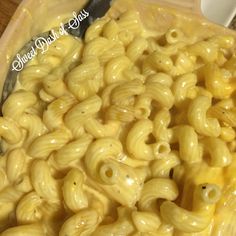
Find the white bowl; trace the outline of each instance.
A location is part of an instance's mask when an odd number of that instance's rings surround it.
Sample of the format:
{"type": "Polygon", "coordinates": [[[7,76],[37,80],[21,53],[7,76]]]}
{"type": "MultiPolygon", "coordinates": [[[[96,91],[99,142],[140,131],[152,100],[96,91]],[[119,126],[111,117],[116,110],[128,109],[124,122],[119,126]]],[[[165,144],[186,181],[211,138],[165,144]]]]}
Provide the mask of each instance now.
{"type": "Polygon", "coordinates": [[[226,26],[230,26],[229,25],[236,14],[236,0],[202,0],[201,4],[202,8],[203,15],[208,19],[213,22],[219,24],[226,26]]]}

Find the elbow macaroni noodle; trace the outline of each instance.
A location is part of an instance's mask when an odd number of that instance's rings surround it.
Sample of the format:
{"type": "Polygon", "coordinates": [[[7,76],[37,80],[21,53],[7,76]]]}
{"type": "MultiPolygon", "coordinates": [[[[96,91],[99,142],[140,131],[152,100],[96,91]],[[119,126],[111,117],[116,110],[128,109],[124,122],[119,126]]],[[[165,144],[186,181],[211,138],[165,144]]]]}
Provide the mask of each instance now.
{"type": "Polygon", "coordinates": [[[16,88],[4,103],[0,120],[0,134],[3,153],[0,162],[0,236],[174,236],[201,236],[236,236],[236,173],[236,102],[235,98],[236,86],[236,59],[235,40],[232,36],[222,35],[207,37],[203,40],[187,36],[179,27],[172,27],[155,37],[147,32],[141,22],[138,12],[130,10],[121,14],[117,20],[107,16],[97,20],[87,30],[84,41],[70,36],[61,37],[51,46],[47,52],[34,58],[19,75],[16,88]]]}

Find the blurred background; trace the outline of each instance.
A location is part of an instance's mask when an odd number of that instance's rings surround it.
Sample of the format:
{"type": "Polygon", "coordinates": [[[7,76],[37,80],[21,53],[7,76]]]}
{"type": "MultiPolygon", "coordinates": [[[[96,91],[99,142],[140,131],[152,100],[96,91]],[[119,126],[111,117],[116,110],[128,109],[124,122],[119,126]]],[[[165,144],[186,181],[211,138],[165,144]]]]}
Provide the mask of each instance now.
{"type": "Polygon", "coordinates": [[[0,36],[1,36],[11,17],[14,13],[17,7],[22,0],[0,0],[0,36]]]}

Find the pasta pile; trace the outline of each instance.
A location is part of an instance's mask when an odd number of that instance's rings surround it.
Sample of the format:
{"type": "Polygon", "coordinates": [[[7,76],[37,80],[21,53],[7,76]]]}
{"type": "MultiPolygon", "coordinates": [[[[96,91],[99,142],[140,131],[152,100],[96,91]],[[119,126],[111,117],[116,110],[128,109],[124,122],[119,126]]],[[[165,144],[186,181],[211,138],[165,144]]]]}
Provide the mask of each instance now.
{"type": "Polygon", "coordinates": [[[68,35],[61,38],[51,45],[48,51],[31,61],[20,74],[16,88],[3,105],[3,115],[0,119],[0,131],[3,153],[0,162],[0,236],[129,236],[198,236],[217,235],[231,236],[236,235],[236,138],[236,102],[235,98],[236,86],[236,71],[235,38],[227,35],[218,35],[200,40],[194,37],[189,38],[177,27],[170,28],[165,34],[154,35],[143,27],[138,12],[131,10],[124,13],[117,19],[106,17],[97,20],[87,31],[84,41],[68,35]]]}

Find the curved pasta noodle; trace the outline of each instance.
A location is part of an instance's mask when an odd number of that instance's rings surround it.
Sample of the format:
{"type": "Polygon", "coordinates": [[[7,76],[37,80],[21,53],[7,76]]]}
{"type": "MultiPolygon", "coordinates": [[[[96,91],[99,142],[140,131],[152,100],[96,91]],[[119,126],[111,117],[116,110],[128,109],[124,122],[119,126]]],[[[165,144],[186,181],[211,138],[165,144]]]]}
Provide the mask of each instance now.
{"type": "MultiPolygon", "coordinates": [[[[67,34],[62,37],[58,38],[54,43],[53,41],[53,46],[48,48],[47,52],[43,53],[40,53],[37,58],[39,60],[40,64],[47,64],[51,66],[53,68],[57,67],[63,60],[63,58],[67,56],[74,48],[74,46],[76,46],[80,45],[80,40],[74,37],[71,37],[67,34]]],[[[58,27],[57,29],[54,29],[54,32],[58,34],[60,34],[58,27]]]]}
{"type": "Polygon", "coordinates": [[[179,141],[179,152],[180,158],[190,164],[192,163],[201,162],[202,158],[201,154],[201,150],[199,146],[198,140],[198,136],[194,129],[190,126],[186,125],[179,125],[181,126],[174,127],[173,130],[173,136],[171,142],[179,141]]]}
{"type": "Polygon", "coordinates": [[[118,38],[122,43],[126,48],[130,43],[131,43],[135,36],[134,33],[130,32],[132,31],[126,30],[122,30],[120,33],[119,31],[118,38]]]}
{"type": "Polygon", "coordinates": [[[152,74],[147,77],[146,82],[149,83],[159,83],[165,86],[170,87],[173,85],[173,80],[171,76],[167,74],[159,72],[159,73],[152,74]]]}
{"type": "Polygon", "coordinates": [[[111,43],[108,39],[101,37],[97,37],[87,43],[84,48],[83,53],[83,58],[86,59],[92,56],[98,57],[102,55],[105,51],[109,49],[111,45],[111,43]]]}
{"type": "Polygon", "coordinates": [[[154,82],[150,83],[151,82],[147,83],[146,84],[146,92],[147,96],[149,96],[155,101],[159,104],[160,104],[161,107],[165,108],[165,107],[169,109],[173,106],[174,102],[174,97],[171,91],[168,87],[163,85],[159,83],[154,82]]]}
{"type": "Polygon", "coordinates": [[[7,187],[0,192],[0,201],[2,204],[7,202],[11,202],[15,203],[22,197],[23,193],[19,191],[12,186],[9,186],[7,187]]]}
{"type": "Polygon", "coordinates": [[[15,208],[17,203],[23,195],[23,193],[17,190],[13,187],[12,186],[8,186],[0,192],[0,206],[1,210],[0,215],[0,221],[1,227],[8,225],[9,221],[10,221],[9,216],[14,213],[15,208]]]}
{"type": "Polygon", "coordinates": [[[105,68],[104,75],[104,79],[106,83],[107,84],[111,84],[119,81],[124,80],[123,71],[128,68],[131,67],[131,63],[132,64],[128,57],[124,56],[120,56],[120,57],[115,58],[108,62],[108,63],[105,68]]]}
{"type": "Polygon", "coordinates": [[[84,176],[82,172],[77,169],[71,169],[64,179],[64,182],[62,187],[63,197],[66,205],[71,211],[76,212],[80,212],[78,211],[82,209],[88,207],[88,201],[87,197],[83,188],[84,182],[84,176]]]}
{"type": "Polygon", "coordinates": [[[106,119],[109,120],[113,120],[122,122],[126,123],[127,122],[132,122],[135,118],[135,111],[133,107],[131,106],[113,105],[111,106],[110,106],[106,113],[106,119]]]}
{"type": "Polygon", "coordinates": [[[171,153],[161,159],[154,160],[151,164],[150,169],[151,167],[152,177],[155,178],[169,178],[172,168],[173,168],[181,163],[180,160],[178,153],[174,152],[171,152],[171,153]]]}
{"type": "Polygon", "coordinates": [[[141,57],[146,49],[147,49],[148,45],[147,40],[141,37],[136,37],[132,42],[132,43],[128,45],[127,52],[126,51],[128,58],[129,56],[130,60],[135,62],[136,61],[141,57]]]}
{"type": "Polygon", "coordinates": [[[137,159],[144,160],[150,160],[154,159],[154,151],[152,146],[145,143],[148,137],[153,131],[153,124],[151,121],[147,119],[148,120],[141,120],[135,123],[131,130],[129,131],[126,142],[126,146],[128,151],[130,155],[137,159]]]}
{"type": "Polygon", "coordinates": [[[219,167],[224,167],[230,165],[230,164],[232,161],[232,156],[225,142],[218,138],[210,137],[206,138],[203,141],[204,148],[206,152],[209,152],[211,159],[210,163],[212,166],[219,167]]]}
{"type": "Polygon", "coordinates": [[[179,42],[185,41],[183,32],[178,28],[173,28],[175,27],[171,28],[166,32],[165,37],[168,44],[175,44],[179,42]]]}
{"type": "Polygon", "coordinates": [[[102,104],[101,98],[99,96],[95,95],[87,99],[71,108],[65,116],[64,121],[65,121],[65,125],[70,129],[75,137],[77,137],[81,136],[82,133],[83,135],[83,125],[87,118],[91,116],[96,114],[100,109],[102,104]]]}
{"type": "Polygon", "coordinates": [[[233,38],[231,35],[216,35],[208,39],[208,41],[215,44],[219,47],[225,49],[227,49],[232,48],[235,42],[234,36],[233,38]]]}
{"type": "Polygon", "coordinates": [[[71,138],[71,134],[68,130],[64,129],[61,129],[41,136],[35,139],[30,146],[28,150],[28,154],[33,157],[36,158],[40,158],[45,159],[49,156],[51,152],[58,150],[62,147],[67,143],[69,142],[71,138]]]}
{"type": "Polygon", "coordinates": [[[15,181],[14,186],[15,187],[17,191],[19,191],[23,193],[27,193],[33,190],[33,189],[30,177],[25,173],[24,173],[15,181]]]}
{"type": "Polygon", "coordinates": [[[125,50],[124,46],[120,43],[116,43],[116,44],[113,45],[115,46],[112,46],[103,53],[99,58],[100,61],[102,65],[104,65],[109,62],[109,61],[118,57],[126,55],[125,54],[125,50]]]}
{"type": "Polygon", "coordinates": [[[18,143],[21,139],[22,137],[22,132],[19,126],[18,126],[14,120],[7,118],[0,117],[0,135],[6,142],[10,144],[14,144],[18,143]]]}
{"type": "Polygon", "coordinates": [[[92,137],[88,134],[85,134],[76,140],[71,142],[64,146],[55,153],[54,159],[59,166],[62,167],[63,167],[70,164],[70,163],[74,161],[78,161],[82,158],[83,158],[88,148],[88,147],[92,141],[92,137]]]}
{"type": "Polygon", "coordinates": [[[178,197],[179,193],[176,183],[172,180],[163,178],[154,178],[145,183],[142,191],[140,199],[138,203],[139,208],[144,211],[149,211],[153,209],[155,209],[155,201],[158,199],[165,199],[171,201],[175,200],[178,197]]]}
{"type": "Polygon", "coordinates": [[[207,117],[207,112],[211,105],[211,99],[205,96],[199,96],[192,101],[189,107],[187,116],[188,116],[189,123],[193,126],[198,133],[207,136],[213,137],[217,137],[220,135],[221,129],[220,125],[217,119],[213,118],[207,117]]]}
{"type": "Polygon", "coordinates": [[[63,117],[66,113],[76,102],[76,101],[72,96],[64,95],[66,96],[61,96],[61,97],[55,100],[49,104],[43,114],[43,121],[46,125],[48,129],[52,131],[52,130],[60,128],[64,123],[63,118],[63,117]]]}
{"type": "Polygon", "coordinates": [[[45,232],[43,226],[40,224],[29,224],[25,225],[22,225],[10,228],[1,233],[2,236],[20,236],[18,235],[27,236],[32,236],[32,235],[36,236],[40,236],[45,235],[45,232]]]}
{"type": "Polygon", "coordinates": [[[197,163],[193,165],[190,165],[189,168],[184,167],[180,165],[175,168],[174,169],[173,177],[178,184],[180,184],[182,188],[182,193],[181,206],[184,208],[188,208],[192,202],[192,198],[194,191],[192,190],[196,187],[194,186],[200,185],[207,182],[208,183],[214,184],[222,188],[224,184],[223,173],[223,172],[222,168],[214,167],[210,166],[205,160],[201,162],[203,163],[197,163]],[[177,182],[180,180],[182,182],[177,182]]]}
{"type": "Polygon", "coordinates": [[[61,227],[65,221],[66,220],[62,217],[65,215],[65,210],[63,206],[64,205],[45,202],[44,203],[42,207],[43,216],[42,223],[46,234],[53,236],[58,236],[60,231],[61,227]]]}
{"type": "Polygon", "coordinates": [[[7,177],[10,182],[14,183],[24,171],[25,167],[26,158],[24,150],[22,148],[18,148],[13,150],[7,155],[6,171],[7,177]]]}
{"type": "Polygon", "coordinates": [[[35,105],[27,109],[26,113],[32,114],[35,115],[42,117],[42,114],[44,110],[46,107],[46,103],[43,101],[39,99],[38,99],[35,105]]]}
{"type": "Polygon", "coordinates": [[[169,224],[165,223],[162,223],[161,225],[156,232],[150,235],[151,236],[155,236],[157,234],[161,236],[168,236],[173,235],[175,231],[173,226],[169,224]]]}
{"type": "Polygon", "coordinates": [[[59,231],[59,236],[64,236],[69,235],[73,236],[80,235],[91,235],[91,234],[95,229],[99,222],[98,214],[95,210],[91,209],[85,209],[87,210],[83,210],[76,214],[72,216],[67,220],[65,222],[62,226],[60,232],[59,231]]]}
{"type": "Polygon", "coordinates": [[[98,37],[102,32],[105,27],[105,25],[109,20],[109,18],[101,18],[103,19],[98,19],[91,25],[90,26],[87,30],[85,36],[85,42],[88,42],[98,37]]]}
{"type": "Polygon", "coordinates": [[[235,67],[234,68],[235,65],[236,59],[235,61],[235,57],[233,54],[229,59],[229,60],[224,63],[224,68],[229,71],[234,75],[235,75],[235,73],[234,69],[235,67]]]}
{"type": "Polygon", "coordinates": [[[55,98],[51,95],[47,93],[44,89],[41,89],[39,92],[39,96],[41,100],[47,103],[48,103],[52,102],[55,98]]]}
{"type": "Polygon", "coordinates": [[[22,198],[18,204],[16,210],[16,217],[18,224],[30,224],[39,222],[42,218],[43,215],[41,210],[40,207],[43,203],[43,199],[34,192],[30,192],[32,193],[29,193],[22,198]]]}
{"type": "Polygon", "coordinates": [[[142,29],[142,28],[139,26],[143,24],[141,24],[140,16],[139,12],[138,12],[134,10],[128,10],[120,16],[119,20],[117,22],[120,28],[125,29],[129,31],[130,31],[136,35],[136,34],[140,34],[142,29]]]}
{"type": "Polygon", "coordinates": [[[1,167],[0,170],[0,191],[4,189],[8,184],[9,183],[6,171],[1,167]]]}
{"type": "Polygon", "coordinates": [[[120,82],[109,84],[111,85],[106,86],[102,92],[101,98],[102,100],[102,108],[105,109],[109,107],[110,105],[111,107],[111,94],[114,88],[118,87],[117,86],[122,84],[124,82],[122,81],[118,81],[120,82]]]}
{"type": "Polygon", "coordinates": [[[111,94],[111,100],[112,104],[117,105],[130,105],[128,104],[133,101],[132,100],[133,97],[141,94],[144,93],[145,89],[145,87],[140,80],[133,80],[133,81],[122,84],[114,88],[111,94]]]}
{"type": "Polygon", "coordinates": [[[87,194],[89,201],[90,204],[92,208],[97,209],[95,210],[99,213],[99,217],[102,219],[111,212],[111,210],[110,208],[114,202],[106,197],[106,194],[92,187],[85,184],[84,185],[84,189],[86,194],[87,194]]]}
{"type": "Polygon", "coordinates": [[[215,64],[209,64],[204,67],[204,73],[205,85],[207,89],[211,92],[215,99],[224,99],[229,98],[231,94],[235,91],[235,87],[234,87],[232,82],[228,79],[228,80],[224,78],[222,70],[215,64]]]}
{"type": "Polygon", "coordinates": [[[221,133],[220,137],[223,141],[228,142],[233,142],[236,138],[236,131],[231,127],[222,127],[221,129],[221,133]]]}
{"type": "Polygon", "coordinates": [[[75,38],[73,37],[71,44],[72,45],[68,44],[69,48],[69,49],[66,55],[62,60],[61,66],[64,73],[63,74],[67,73],[68,72],[72,69],[77,65],[79,60],[81,59],[83,50],[83,45],[84,47],[82,40],[78,38],[75,38]]]}
{"type": "Polygon", "coordinates": [[[149,55],[143,64],[143,69],[142,67],[143,74],[148,75],[154,74],[158,71],[159,72],[170,73],[170,71],[172,71],[174,67],[173,61],[171,60],[170,56],[163,53],[157,52],[155,51],[149,55]]]}
{"type": "Polygon", "coordinates": [[[192,233],[201,231],[205,229],[209,225],[215,210],[215,203],[219,200],[220,194],[220,190],[217,185],[203,184],[196,188],[194,196],[194,200],[193,205],[194,207],[192,212],[179,207],[174,203],[169,201],[165,201],[160,207],[161,215],[165,221],[170,223],[174,225],[180,231],[192,233]]]}
{"type": "MultiPolygon", "coordinates": [[[[125,79],[132,80],[138,80],[144,83],[146,81],[146,77],[143,75],[141,73],[140,69],[136,66],[129,68],[124,70],[123,74],[125,78],[125,79]]],[[[120,81],[123,82],[125,81],[120,81]]]]}
{"type": "Polygon", "coordinates": [[[189,46],[188,47],[188,52],[193,55],[200,58],[206,63],[208,63],[216,61],[218,54],[218,49],[217,45],[214,44],[206,41],[201,41],[199,42],[198,42],[189,46]]]}
{"type": "Polygon", "coordinates": [[[169,142],[171,139],[173,135],[173,130],[169,128],[168,127],[171,121],[171,116],[170,112],[166,109],[161,109],[156,115],[153,121],[154,128],[153,133],[153,134],[157,140],[159,140],[169,142]]]}
{"type": "Polygon", "coordinates": [[[85,165],[89,175],[95,179],[93,180],[97,180],[103,183],[98,173],[99,172],[99,168],[102,162],[103,162],[107,159],[114,159],[119,160],[119,155],[121,155],[123,150],[121,143],[115,139],[111,138],[103,138],[97,140],[90,145],[90,147],[87,152],[84,161],[85,161],[85,165]]]}
{"type": "Polygon", "coordinates": [[[133,212],[132,213],[132,219],[134,224],[139,232],[144,233],[152,232],[156,232],[159,227],[161,224],[161,220],[159,216],[155,213],[151,212],[141,212],[135,211],[133,212]]]}
{"type": "Polygon", "coordinates": [[[93,236],[103,236],[122,235],[128,235],[134,231],[134,226],[132,222],[131,215],[131,213],[129,209],[120,207],[117,211],[118,211],[118,219],[113,224],[109,224],[101,226],[98,227],[92,235],[93,236]]]}
{"type": "MultiPolygon", "coordinates": [[[[186,47],[186,43],[182,42],[179,42],[174,44],[170,44],[162,45],[158,44],[158,42],[155,37],[151,37],[147,39],[148,43],[148,52],[150,53],[157,52],[165,54],[170,56],[178,54],[178,51],[186,47]]],[[[167,40],[163,37],[162,36],[163,41],[165,41],[167,40]]]]}
{"type": "Polygon", "coordinates": [[[24,113],[19,119],[19,125],[27,131],[27,134],[26,139],[23,146],[27,148],[34,140],[42,135],[43,135],[48,131],[41,118],[37,115],[24,113]]]}
{"type": "Polygon", "coordinates": [[[130,207],[134,207],[140,196],[144,181],[147,175],[145,168],[135,168],[135,169],[124,164],[118,163],[114,160],[106,160],[101,166],[99,170],[100,178],[105,182],[101,186],[104,191],[108,194],[110,198],[114,199],[117,202],[124,206],[130,207]]]}
{"type": "Polygon", "coordinates": [[[184,101],[191,95],[192,90],[194,90],[196,86],[197,81],[197,77],[195,74],[191,73],[190,74],[186,74],[176,79],[173,85],[172,89],[175,99],[175,106],[181,106],[184,101]]]}
{"type": "Polygon", "coordinates": [[[154,74],[157,72],[163,72],[168,74],[172,76],[177,76],[184,75],[184,74],[192,72],[196,67],[196,57],[185,52],[179,52],[177,56],[175,52],[175,51],[177,47],[183,47],[183,46],[180,42],[178,46],[172,47],[170,46],[169,48],[157,46],[155,50],[148,56],[146,62],[145,60],[142,67],[144,75],[149,75],[154,74]],[[174,58],[170,57],[174,55],[174,58]],[[175,56],[177,58],[174,60],[175,56]]]}
{"type": "Polygon", "coordinates": [[[99,90],[102,84],[102,82],[103,72],[98,59],[93,57],[91,58],[89,57],[88,59],[84,60],[82,64],[81,64],[75,68],[69,73],[68,73],[66,77],[66,82],[69,90],[79,101],[84,100],[96,94],[99,90]]]}
{"type": "Polygon", "coordinates": [[[164,157],[170,153],[171,149],[170,144],[168,142],[162,141],[160,141],[155,143],[151,146],[153,146],[153,150],[155,158],[159,159],[163,157],[164,157]]]}
{"type": "Polygon", "coordinates": [[[1,209],[0,218],[1,230],[4,230],[8,226],[10,222],[9,221],[9,217],[14,211],[14,207],[15,209],[14,203],[10,202],[5,202],[3,206],[3,204],[0,205],[1,209]]]}
{"type": "Polygon", "coordinates": [[[111,20],[107,22],[104,26],[102,30],[102,35],[107,38],[113,40],[117,39],[118,34],[120,30],[118,25],[116,21],[113,19],[111,19],[111,20]]]}
{"type": "Polygon", "coordinates": [[[197,68],[196,63],[196,57],[191,55],[190,56],[188,52],[180,52],[177,57],[174,63],[175,66],[170,73],[173,76],[180,76],[189,73],[193,71],[197,68]]]}
{"type": "Polygon", "coordinates": [[[45,91],[50,95],[57,98],[64,95],[64,94],[68,93],[66,86],[63,79],[64,77],[65,72],[64,70],[60,68],[56,68],[47,76],[44,77],[42,83],[42,85],[45,91]]]}
{"type": "Polygon", "coordinates": [[[231,107],[226,107],[226,108],[221,106],[220,104],[215,104],[217,105],[213,106],[210,108],[208,113],[209,115],[210,116],[217,119],[222,122],[223,122],[228,126],[232,127],[236,127],[236,111],[235,109],[231,109],[231,107]]]}
{"type": "Polygon", "coordinates": [[[85,124],[85,130],[94,137],[96,138],[113,137],[117,136],[118,133],[121,125],[119,121],[112,120],[108,121],[104,124],[93,118],[91,118],[86,121],[85,124]]]}
{"type": "Polygon", "coordinates": [[[37,99],[36,95],[34,93],[22,90],[18,90],[10,95],[6,101],[5,101],[3,106],[2,108],[2,112],[5,117],[9,117],[9,118],[17,120],[25,111],[28,108],[32,106],[36,103],[37,99]],[[17,104],[16,102],[17,100],[17,104]]]}
{"type": "Polygon", "coordinates": [[[26,67],[21,73],[20,72],[19,81],[23,87],[25,89],[28,91],[33,91],[31,92],[37,93],[40,89],[42,85],[43,78],[49,74],[51,70],[51,67],[47,65],[33,65],[26,67]]]}
{"type": "Polygon", "coordinates": [[[138,96],[135,103],[134,108],[135,117],[138,119],[146,119],[150,116],[151,112],[152,104],[152,99],[150,97],[143,94],[143,95],[138,96]]]}
{"type": "Polygon", "coordinates": [[[65,211],[69,209],[65,209],[65,206],[63,206],[63,202],[60,202],[44,201],[40,208],[41,212],[42,210],[43,216],[42,220],[44,227],[48,233],[54,235],[56,232],[58,236],[58,234],[62,225],[63,224],[65,220],[64,219],[65,211]],[[53,228],[54,226],[54,230],[53,228]]]}
{"type": "Polygon", "coordinates": [[[45,161],[41,160],[37,160],[33,162],[33,163],[30,170],[30,173],[32,184],[37,194],[42,197],[42,198],[52,202],[56,202],[60,201],[60,195],[59,184],[56,179],[53,178],[50,171],[48,164],[45,161]]]}
{"type": "Polygon", "coordinates": [[[119,158],[122,157],[122,147],[120,142],[115,139],[104,138],[95,141],[90,147],[86,154],[85,160],[85,164],[88,174],[93,178],[101,183],[101,186],[109,195],[111,197],[124,205],[130,206],[134,206],[134,205],[139,197],[143,182],[145,178],[145,175],[143,175],[143,170],[134,169],[126,165],[122,164],[118,162],[119,158]],[[128,185],[129,187],[129,191],[127,191],[128,185]]]}
{"type": "MultiPolygon", "coordinates": [[[[228,185],[223,187],[222,190],[222,197],[219,201],[217,205],[216,211],[214,219],[215,219],[214,222],[216,225],[214,228],[212,233],[217,235],[218,234],[234,234],[236,229],[235,228],[235,223],[234,225],[235,217],[236,217],[235,212],[231,209],[235,209],[236,203],[236,199],[234,194],[236,187],[235,177],[232,178],[232,171],[235,167],[236,161],[235,163],[235,159],[233,159],[233,163],[228,167],[226,169],[226,174],[225,176],[227,180],[228,185]]],[[[234,156],[235,158],[235,153],[234,156]]]]}

